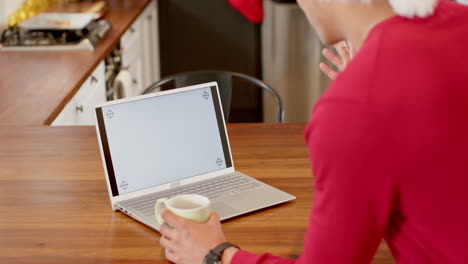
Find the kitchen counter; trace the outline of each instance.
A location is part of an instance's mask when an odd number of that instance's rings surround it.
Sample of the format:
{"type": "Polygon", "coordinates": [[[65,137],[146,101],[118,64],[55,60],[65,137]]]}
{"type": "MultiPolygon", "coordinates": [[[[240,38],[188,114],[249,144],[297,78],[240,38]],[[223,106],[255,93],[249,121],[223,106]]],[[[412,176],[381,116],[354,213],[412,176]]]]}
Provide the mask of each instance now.
{"type": "Polygon", "coordinates": [[[98,45],[94,51],[27,52],[0,52],[0,125],[50,125],[55,118],[74,95],[99,63],[108,55],[117,44],[121,36],[150,2],[150,0],[134,0],[130,1],[108,0],[109,10],[105,17],[112,24],[112,28],[107,35],[98,45]]]}

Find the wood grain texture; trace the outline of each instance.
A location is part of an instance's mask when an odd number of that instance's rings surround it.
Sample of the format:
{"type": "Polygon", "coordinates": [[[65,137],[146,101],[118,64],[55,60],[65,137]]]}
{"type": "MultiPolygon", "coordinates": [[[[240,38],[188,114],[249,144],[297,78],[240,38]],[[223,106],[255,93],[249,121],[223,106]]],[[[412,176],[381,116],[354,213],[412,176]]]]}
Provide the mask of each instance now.
{"type": "MultiPolygon", "coordinates": [[[[0,127],[0,263],[100,263],[167,263],[161,256],[161,250],[158,245],[159,233],[118,212],[111,210],[94,127],[0,127]]],[[[229,240],[254,253],[270,252],[283,256],[294,257],[300,254],[313,196],[311,172],[303,137],[304,124],[228,124],[228,130],[236,169],[290,193],[298,197],[295,201],[233,219],[222,224],[229,240]]],[[[386,246],[382,244],[373,263],[378,264],[390,264],[395,263],[386,246]]]]}
{"type": "Polygon", "coordinates": [[[121,36],[151,0],[134,0],[130,1],[116,0],[108,0],[109,10],[105,18],[111,22],[113,27],[104,40],[93,51],[29,52],[0,52],[0,124],[17,125],[49,125],[74,95],[101,60],[105,58],[117,44],[121,36]]]}

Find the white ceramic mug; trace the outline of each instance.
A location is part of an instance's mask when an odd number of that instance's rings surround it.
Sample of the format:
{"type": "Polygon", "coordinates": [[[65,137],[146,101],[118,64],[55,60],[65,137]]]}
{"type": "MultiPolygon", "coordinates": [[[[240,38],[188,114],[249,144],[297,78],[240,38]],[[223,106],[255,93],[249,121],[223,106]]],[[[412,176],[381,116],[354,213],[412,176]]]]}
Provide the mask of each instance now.
{"type": "Polygon", "coordinates": [[[163,224],[164,220],[162,219],[161,214],[162,206],[165,205],[165,207],[173,213],[181,217],[194,222],[198,223],[202,223],[206,222],[209,218],[211,213],[210,200],[206,197],[201,195],[193,194],[183,194],[185,195],[180,195],[169,198],[164,198],[158,199],[155,205],[155,218],[159,224],[163,224]]]}

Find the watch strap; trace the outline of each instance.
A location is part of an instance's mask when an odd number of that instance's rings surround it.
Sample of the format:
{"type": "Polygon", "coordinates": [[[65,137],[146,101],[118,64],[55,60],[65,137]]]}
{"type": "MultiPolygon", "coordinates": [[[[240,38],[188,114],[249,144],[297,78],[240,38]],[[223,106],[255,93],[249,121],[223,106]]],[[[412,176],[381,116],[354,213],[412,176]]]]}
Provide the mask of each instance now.
{"type": "Polygon", "coordinates": [[[224,250],[230,247],[234,247],[239,248],[239,247],[229,242],[224,242],[213,248],[215,249],[210,250],[204,260],[204,263],[208,264],[215,263],[221,263],[220,260],[221,260],[221,256],[224,250]]]}
{"type": "Polygon", "coordinates": [[[220,244],[212,250],[211,251],[219,257],[221,257],[223,251],[229,247],[233,246],[234,247],[239,248],[239,247],[229,242],[224,242],[220,244]]]}

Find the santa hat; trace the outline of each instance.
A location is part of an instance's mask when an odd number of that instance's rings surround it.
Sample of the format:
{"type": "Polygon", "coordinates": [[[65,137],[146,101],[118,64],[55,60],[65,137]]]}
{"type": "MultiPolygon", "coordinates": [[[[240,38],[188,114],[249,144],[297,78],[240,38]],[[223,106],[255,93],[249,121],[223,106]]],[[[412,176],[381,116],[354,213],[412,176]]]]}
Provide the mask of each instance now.
{"type": "Polygon", "coordinates": [[[439,0],[389,0],[389,2],[395,12],[399,15],[405,17],[411,18],[418,17],[422,18],[427,17],[433,14],[439,0]]]}

